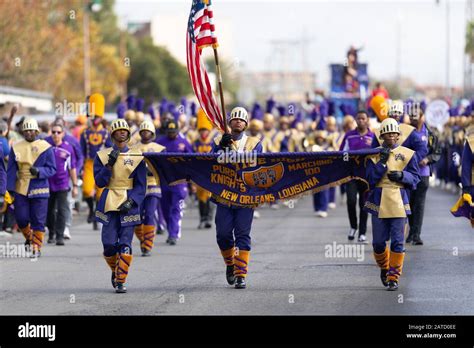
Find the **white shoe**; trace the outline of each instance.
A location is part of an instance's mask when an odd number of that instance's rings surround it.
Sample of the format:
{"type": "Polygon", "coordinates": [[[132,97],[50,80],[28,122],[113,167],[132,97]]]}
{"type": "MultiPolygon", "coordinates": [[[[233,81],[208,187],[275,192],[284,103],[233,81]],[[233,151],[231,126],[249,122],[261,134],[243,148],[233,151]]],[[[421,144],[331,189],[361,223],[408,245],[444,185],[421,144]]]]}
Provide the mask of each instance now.
{"type": "Polygon", "coordinates": [[[336,207],[336,203],[333,202],[328,204],[329,209],[335,209],[336,207]]]}
{"type": "Polygon", "coordinates": [[[318,217],[325,218],[328,216],[328,213],[324,211],[319,211],[317,215],[318,217]]]}
{"type": "Polygon", "coordinates": [[[64,239],[70,240],[71,238],[71,236],[70,231],[68,227],[65,227],[64,234],[64,239]]]}
{"type": "Polygon", "coordinates": [[[349,233],[348,236],[348,240],[354,240],[355,236],[357,232],[357,229],[355,229],[351,228],[349,233]]]}
{"type": "Polygon", "coordinates": [[[258,211],[254,210],[254,215],[253,213],[254,218],[258,219],[259,217],[260,219],[260,213],[258,211]]]}
{"type": "Polygon", "coordinates": [[[360,235],[358,239],[358,242],[361,243],[367,243],[366,239],[367,239],[365,235],[360,235]]]}

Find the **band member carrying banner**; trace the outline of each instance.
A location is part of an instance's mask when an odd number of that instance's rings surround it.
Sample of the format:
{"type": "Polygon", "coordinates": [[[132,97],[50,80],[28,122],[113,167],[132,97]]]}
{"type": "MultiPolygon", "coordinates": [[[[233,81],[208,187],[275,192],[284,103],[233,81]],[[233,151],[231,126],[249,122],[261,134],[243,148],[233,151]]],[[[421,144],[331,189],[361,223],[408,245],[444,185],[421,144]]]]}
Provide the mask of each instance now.
{"type": "Polygon", "coordinates": [[[103,224],[102,233],[103,255],[112,272],[111,282],[117,293],[123,293],[127,291],[125,285],[129,269],[133,258],[132,253],[132,242],[135,226],[141,224],[140,207],[145,197],[147,184],[146,179],[146,166],[140,153],[131,151],[127,145],[130,139],[131,134],[129,126],[124,119],[116,119],[111,124],[111,137],[114,143],[113,147],[105,149],[99,151],[94,161],[94,176],[97,187],[104,189],[97,206],[96,213],[96,219],[103,224]]]}
{"type": "MultiPolygon", "coordinates": [[[[245,280],[247,275],[250,256],[251,244],[251,239],[250,235],[254,212],[254,208],[241,208],[217,202],[216,216],[215,218],[217,238],[217,243],[220,249],[226,265],[226,277],[229,285],[234,285],[238,289],[243,289],[247,286],[245,280]]],[[[226,151],[232,150],[238,152],[247,152],[254,151],[257,153],[262,153],[262,146],[259,138],[248,136],[245,133],[248,123],[248,113],[243,107],[236,107],[231,112],[229,120],[229,125],[231,129],[231,133],[225,133],[221,136],[216,137],[213,146],[213,152],[226,151]]]]}
{"type": "Polygon", "coordinates": [[[374,257],[381,270],[380,278],[387,290],[393,291],[398,289],[405,254],[404,243],[404,233],[407,215],[411,213],[409,202],[409,190],[415,189],[419,179],[418,162],[414,151],[397,144],[400,133],[400,128],[396,120],[389,118],[382,122],[380,130],[380,139],[382,143],[381,153],[370,157],[367,161],[367,177],[371,191],[365,204],[366,211],[372,214],[373,240],[374,257]],[[387,240],[391,241],[390,250],[386,244],[387,240]]]}

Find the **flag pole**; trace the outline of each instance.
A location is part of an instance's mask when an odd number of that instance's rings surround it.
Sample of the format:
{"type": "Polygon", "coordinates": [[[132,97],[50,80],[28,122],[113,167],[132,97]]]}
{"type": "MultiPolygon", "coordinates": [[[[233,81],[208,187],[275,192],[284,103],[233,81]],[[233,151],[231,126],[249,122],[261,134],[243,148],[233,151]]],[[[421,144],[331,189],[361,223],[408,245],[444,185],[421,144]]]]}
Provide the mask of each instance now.
{"type": "Polygon", "coordinates": [[[222,119],[224,127],[224,133],[229,133],[228,128],[226,122],[226,115],[224,98],[223,87],[223,83],[221,71],[219,61],[218,55],[217,48],[214,44],[213,46],[214,54],[216,68],[216,72],[218,80],[218,83],[220,95],[222,114],[222,119]]]}

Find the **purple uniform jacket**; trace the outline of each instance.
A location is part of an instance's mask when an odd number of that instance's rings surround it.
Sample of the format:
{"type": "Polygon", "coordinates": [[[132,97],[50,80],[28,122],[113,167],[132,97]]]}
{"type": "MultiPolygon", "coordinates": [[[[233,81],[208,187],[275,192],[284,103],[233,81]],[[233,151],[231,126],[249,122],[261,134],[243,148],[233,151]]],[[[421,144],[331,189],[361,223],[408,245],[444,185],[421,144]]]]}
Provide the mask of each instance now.
{"type": "MultiPolygon", "coordinates": [[[[367,162],[367,178],[370,190],[365,206],[365,210],[378,217],[378,214],[382,199],[382,192],[383,188],[377,186],[381,181],[387,172],[388,168],[379,161],[375,164],[370,158],[367,162]]],[[[409,207],[409,192],[406,191],[416,189],[416,186],[420,180],[418,164],[415,154],[413,156],[403,170],[402,188],[400,188],[400,192],[406,215],[412,214],[409,207]]]]}
{"type": "Polygon", "coordinates": [[[49,197],[49,185],[48,178],[54,175],[56,171],[56,166],[54,153],[52,148],[48,143],[43,140],[37,140],[29,144],[26,143],[26,139],[13,145],[10,151],[7,172],[7,191],[23,194],[29,198],[45,198],[49,197]],[[39,173],[37,177],[33,178],[29,173],[29,165],[25,165],[25,161],[29,155],[33,155],[38,156],[31,165],[38,169],[39,173]],[[17,182],[24,183],[26,188],[25,192],[17,192],[22,186],[17,187],[17,182]],[[20,165],[25,168],[23,173],[20,169],[20,165]],[[22,181],[20,176],[27,179],[22,181]],[[20,150],[25,147],[27,150],[20,150]]]}
{"type": "MultiPolygon", "coordinates": [[[[147,185],[146,179],[147,171],[145,162],[141,156],[119,156],[114,167],[118,165],[124,167],[129,166],[134,169],[127,178],[133,180],[131,188],[126,190],[124,200],[128,199],[132,199],[134,203],[132,208],[125,214],[120,214],[120,218],[121,226],[133,226],[141,223],[140,207],[145,197],[147,185]],[[137,159],[141,161],[136,163],[137,159]]],[[[118,212],[118,206],[107,212],[107,203],[109,195],[112,198],[120,195],[124,190],[122,189],[112,189],[112,193],[108,187],[112,177],[112,171],[106,167],[107,161],[101,161],[100,154],[94,160],[94,176],[96,184],[99,188],[105,188],[98,203],[96,211],[96,217],[98,221],[107,226],[110,221],[110,216],[112,212],[118,212]]],[[[128,152],[130,148],[126,147],[120,153],[128,152]]],[[[115,144],[112,149],[118,149],[115,144]]],[[[108,156],[103,157],[108,158],[108,156]]]]}
{"type": "MultiPolygon", "coordinates": [[[[413,132],[417,132],[415,133],[420,137],[421,141],[425,144],[427,151],[425,157],[428,155],[428,138],[429,136],[428,131],[425,124],[423,124],[422,128],[419,132],[416,128],[413,132]]],[[[419,165],[419,168],[420,176],[430,176],[430,169],[429,165],[419,165]]],[[[423,158],[421,158],[420,162],[423,158]]]]}
{"type": "MultiPolygon", "coordinates": [[[[422,140],[418,134],[414,129],[409,135],[403,142],[398,144],[405,147],[415,151],[415,155],[417,159],[417,164],[428,155],[428,148],[426,144],[422,140]]],[[[372,148],[376,148],[381,145],[382,141],[375,136],[374,136],[372,144],[372,148]]]]}

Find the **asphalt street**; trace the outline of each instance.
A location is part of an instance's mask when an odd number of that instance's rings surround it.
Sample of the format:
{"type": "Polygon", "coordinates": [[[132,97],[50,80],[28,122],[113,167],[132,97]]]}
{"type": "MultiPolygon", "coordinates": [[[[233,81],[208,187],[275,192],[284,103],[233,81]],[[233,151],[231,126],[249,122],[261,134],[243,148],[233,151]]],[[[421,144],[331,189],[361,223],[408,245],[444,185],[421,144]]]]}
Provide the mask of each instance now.
{"type": "MultiPolygon", "coordinates": [[[[349,228],[345,206],[340,204],[324,219],[313,216],[311,196],[298,201],[293,209],[283,206],[278,210],[267,208],[258,209],[262,217],[254,220],[252,235],[253,248],[250,263],[247,290],[238,290],[226,285],[225,268],[215,241],[215,229],[198,230],[197,208],[188,205],[183,222],[182,238],[175,247],[165,244],[166,235],[157,236],[153,256],[146,258],[139,256],[138,242],[134,241],[135,256],[129,273],[127,294],[116,294],[110,284],[110,272],[101,255],[100,232],[94,231],[85,221],[85,215],[75,216],[72,237],[64,247],[45,244],[42,257],[36,261],[25,258],[0,258],[0,314],[5,315],[262,315],[434,315],[474,314],[472,271],[474,267],[474,234],[466,219],[454,219],[448,210],[456,200],[456,196],[438,189],[429,189],[422,236],[425,246],[408,246],[404,271],[399,291],[390,293],[382,287],[370,244],[349,243],[346,238],[349,228]],[[332,248],[345,248],[346,243],[356,245],[361,254],[336,254],[332,248]]],[[[19,232],[10,238],[0,237],[0,245],[23,244],[23,237],[19,232]]],[[[369,223],[368,241],[372,239],[369,223]]]]}

